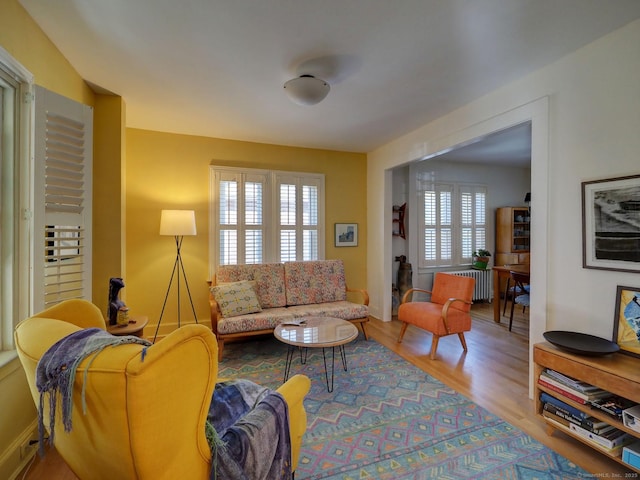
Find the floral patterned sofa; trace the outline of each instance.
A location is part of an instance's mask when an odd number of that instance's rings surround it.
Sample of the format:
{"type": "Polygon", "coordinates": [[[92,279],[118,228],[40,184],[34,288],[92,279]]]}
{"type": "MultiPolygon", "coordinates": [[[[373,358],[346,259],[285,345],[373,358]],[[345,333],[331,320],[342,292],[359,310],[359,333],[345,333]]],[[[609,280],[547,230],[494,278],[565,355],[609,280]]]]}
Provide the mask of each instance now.
{"type": "Polygon", "coordinates": [[[360,325],[364,336],[368,339],[365,327],[368,317],[369,296],[365,290],[351,289],[346,286],[343,260],[314,261],[243,265],[221,265],[212,280],[210,291],[211,324],[218,341],[218,354],[221,361],[225,340],[269,333],[280,323],[312,316],[329,316],[344,319],[360,325]],[[354,292],[361,304],[347,300],[347,292],[354,292]]]}

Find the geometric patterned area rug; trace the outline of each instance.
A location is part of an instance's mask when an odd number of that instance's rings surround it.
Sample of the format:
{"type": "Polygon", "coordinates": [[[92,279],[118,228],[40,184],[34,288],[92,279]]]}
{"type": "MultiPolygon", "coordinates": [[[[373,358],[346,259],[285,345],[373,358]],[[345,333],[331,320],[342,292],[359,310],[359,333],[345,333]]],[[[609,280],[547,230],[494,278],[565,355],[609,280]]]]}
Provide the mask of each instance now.
{"type": "MultiPolygon", "coordinates": [[[[306,366],[294,359],[291,374],[302,373],[311,378],[312,388],[305,401],[309,422],[295,476],[296,480],[311,479],[353,480],[372,479],[394,480],[415,479],[555,479],[584,479],[592,476],[587,472],[518,429],[474,403],[373,340],[365,341],[361,333],[357,340],[345,346],[349,371],[344,372],[339,356],[336,351],[334,390],[329,394],[325,381],[322,349],[309,349],[306,366]]],[[[282,384],[287,346],[274,339],[266,338],[250,342],[225,345],[224,359],[220,365],[219,377],[245,378],[274,389],[282,384]]]]}

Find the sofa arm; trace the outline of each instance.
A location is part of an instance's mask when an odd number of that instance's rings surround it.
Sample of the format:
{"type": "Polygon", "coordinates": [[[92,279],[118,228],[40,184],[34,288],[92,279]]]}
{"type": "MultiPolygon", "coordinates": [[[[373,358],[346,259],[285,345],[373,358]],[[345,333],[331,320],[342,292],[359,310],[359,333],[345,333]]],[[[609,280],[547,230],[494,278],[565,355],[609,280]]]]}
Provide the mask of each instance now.
{"type": "Polygon", "coordinates": [[[304,399],[310,389],[311,385],[310,379],[307,376],[298,374],[294,376],[281,386],[277,390],[284,398],[288,405],[292,453],[292,470],[295,471],[298,463],[301,445],[303,436],[307,428],[307,416],[303,405],[304,399]]]}
{"type": "Polygon", "coordinates": [[[214,294],[209,293],[210,318],[211,322],[211,329],[216,336],[218,332],[217,328],[217,324],[219,320],[219,308],[217,303],[213,295],[214,294]]]}
{"type": "Polygon", "coordinates": [[[359,293],[362,297],[362,304],[368,306],[369,304],[369,296],[367,291],[363,289],[355,289],[349,288],[347,285],[346,290],[348,292],[354,292],[359,293]]]}

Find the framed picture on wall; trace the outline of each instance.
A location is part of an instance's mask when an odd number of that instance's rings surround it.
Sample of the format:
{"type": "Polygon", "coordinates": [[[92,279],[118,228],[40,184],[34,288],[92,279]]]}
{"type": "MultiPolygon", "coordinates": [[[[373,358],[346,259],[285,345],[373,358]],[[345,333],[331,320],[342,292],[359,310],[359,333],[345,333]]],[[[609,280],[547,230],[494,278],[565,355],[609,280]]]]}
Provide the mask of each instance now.
{"type": "Polygon", "coordinates": [[[620,348],[620,352],[638,357],[640,357],[640,288],[621,286],[617,287],[616,303],[614,317],[613,341],[617,343],[620,348]]]}
{"type": "Polygon", "coordinates": [[[586,182],[582,182],[583,246],[583,267],[587,268],[640,272],[640,175],[634,175],[586,182]]]}
{"type": "Polygon", "coordinates": [[[335,223],[335,247],[358,246],[358,223],[335,223]]]}

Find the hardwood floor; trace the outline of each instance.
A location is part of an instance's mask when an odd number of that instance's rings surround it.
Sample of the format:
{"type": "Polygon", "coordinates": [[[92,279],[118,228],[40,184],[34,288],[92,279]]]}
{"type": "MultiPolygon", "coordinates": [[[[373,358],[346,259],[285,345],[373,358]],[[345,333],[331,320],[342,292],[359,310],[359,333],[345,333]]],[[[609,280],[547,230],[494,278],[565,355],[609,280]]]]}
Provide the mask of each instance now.
{"type": "MultiPolygon", "coordinates": [[[[374,339],[431,375],[561,454],[596,476],[612,477],[617,474],[623,477],[626,471],[623,466],[595,452],[590,448],[560,432],[556,432],[551,436],[547,435],[544,423],[534,415],[533,401],[528,398],[529,348],[528,341],[528,316],[518,309],[514,316],[513,332],[508,331],[508,317],[503,317],[499,325],[493,321],[492,306],[488,304],[475,304],[472,310],[474,318],[472,330],[466,334],[468,353],[464,353],[456,335],[442,338],[439,345],[436,360],[429,360],[431,334],[410,326],[400,345],[396,341],[401,325],[399,321],[382,322],[372,318],[367,327],[370,337],[374,339]]],[[[44,459],[36,459],[24,478],[31,480],[77,480],[73,474],[55,452],[48,452],[44,459]]]]}

